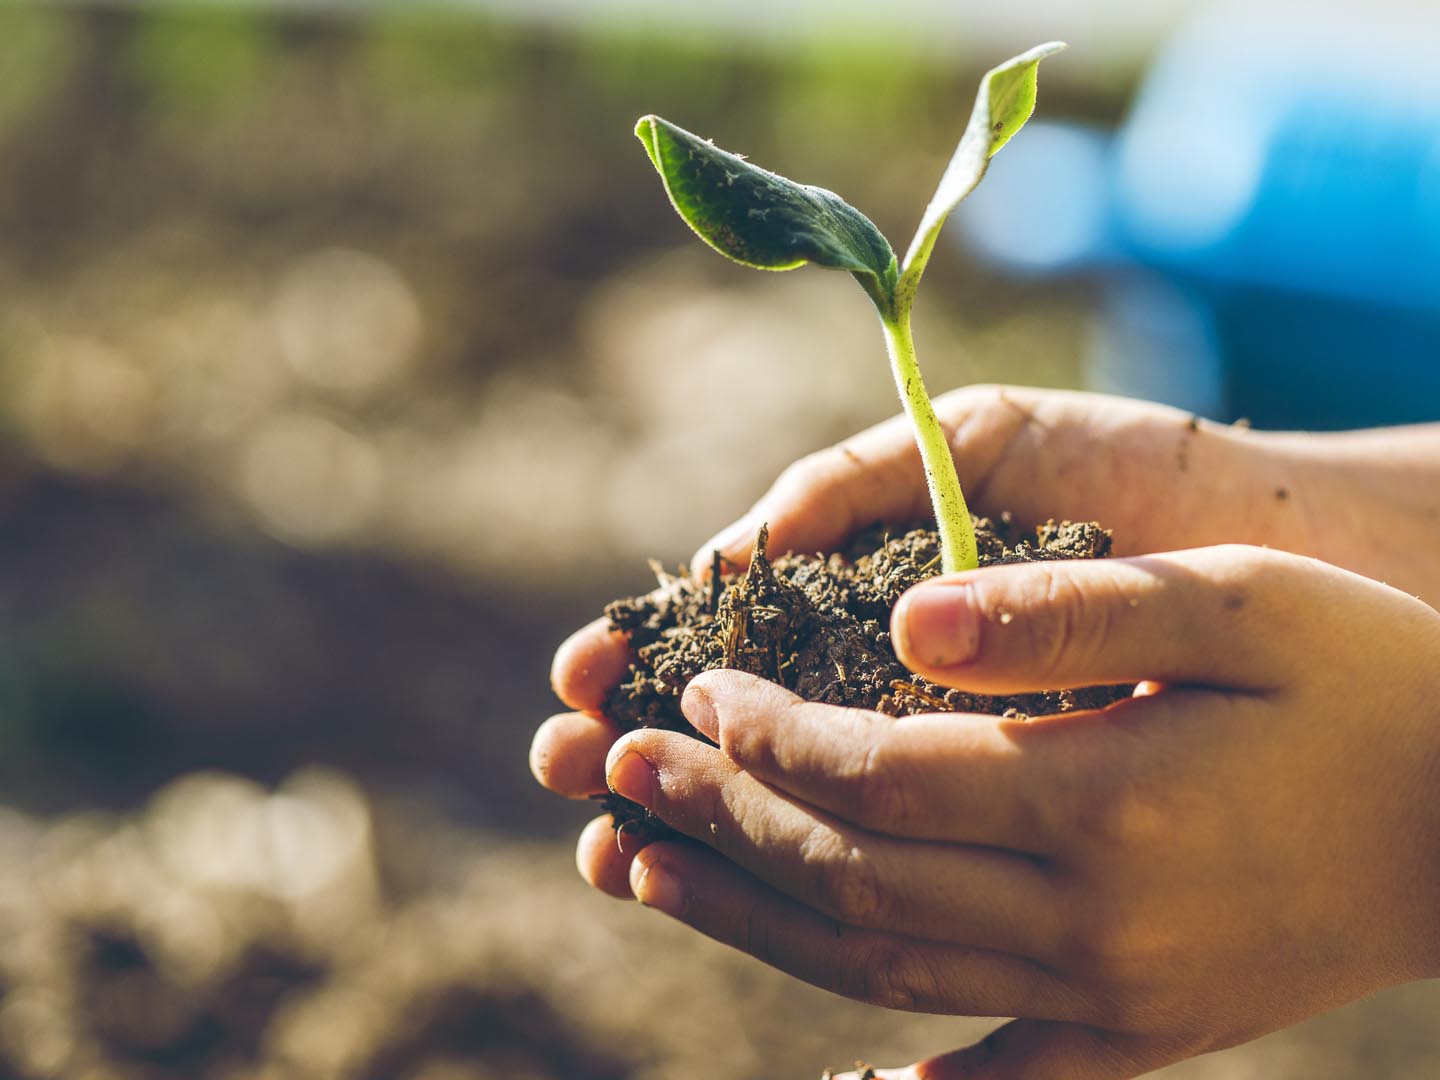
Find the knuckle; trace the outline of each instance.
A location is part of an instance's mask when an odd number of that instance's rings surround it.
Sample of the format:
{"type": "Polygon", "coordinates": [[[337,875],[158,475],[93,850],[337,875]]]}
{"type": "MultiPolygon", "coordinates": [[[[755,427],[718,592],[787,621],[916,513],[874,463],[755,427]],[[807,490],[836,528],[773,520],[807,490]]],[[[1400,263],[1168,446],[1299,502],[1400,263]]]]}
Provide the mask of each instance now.
{"type": "Polygon", "coordinates": [[[1293,585],[1296,575],[1305,564],[1292,555],[1267,548],[1233,543],[1217,547],[1213,553],[1218,571],[1220,590],[1226,602],[1227,609],[1237,611],[1245,606],[1244,601],[1252,597],[1261,598],[1276,590],[1285,591],[1293,585]]]}
{"type": "Polygon", "coordinates": [[[1176,956],[1174,925],[1153,902],[1133,893],[1121,896],[1109,885],[1081,899],[1062,943],[1064,963],[1087,986],[1098,1008],[1103,1003],[1103,1021],[1108,1025],[1133,1028],[1142,1026],[1151,1010],[1169,998],[1168,982],[1176,956]]]}
{"type": "Polygon", "coordinates": [[[771,732],[768,725],[754,723],[749,716],[738,711],[725,717],[725,721],[720,726],[720,748],[731,761],[746,768],[770,771],[777,763],[771,732]]]}
{"type": "Polygon", "coordinates": [[[1086,823],[1091,833],[1108,847],[1130,852],[1148,850],[1164,832],[1164,811],[1159,804],[1134,785],[1115,783],[1092,809],[1092,818],[1086,823]]]}
{"type": "Polygon", "coordinates": [[[853,779],[853,800],[857,822],[873,828],[887,826],[894,827],[911,820],[914,814],[914,785],[905,783],[882,738],[877,737],[866,746],[853,779]]]}
{"type": "Polygon", "coordinates": [[[772,492],[787,499],[812,498],[826,489],[832,481],[838,460],[843,461],[843,452],[838,446],[808,453],[793,462],[782,471],[772,488],[772,492]]]}
{"type": "Polygon", "coordinates": [[[691,835],[732,860],[742,858],[748,849],[753,846],[747,821],[753,810],[733,778],[725,783],[675,790],[669,803],[679,811],[673,814],[675,820],[666,822],[691,835]]]}
{"type": "MultiPolygon", "coordinates": [[[[1024,628],[1025,658],[1030,669],[1043,677],[1057,674],[1077,659],[1076,652],[1082,647],[1088,634],[1093,632],[1092,608],[1087,593],[1066,572],[1048,567],[1043,571],[1044,590],[1042,600],[1041,615],[1018,620],[1024,628]]],[[[1013,620],[1013,614],[998,603],[990,614],[991,622],[1006,626],[1013,620]]]]}
{"type": "Polygon", "coordinates": [[[885,940],[862,952],[860,965],[856,974],[857,993],[852,995],[863,1001],[890,1009],[904,1011],[922,1011],[935,1006],[939,998],[934,981],[912,947],[890,940],[885,940]]]}
{"type": "Polygon", "coordinates": [[[1049,577],[1047,601],[1049,617],[1035,622],[1039,639],[1036,655],[1043,671],[1058,672],[1075,652],[1083,633],[1082,627],[1087,624],[1088,606],[1087,595],[1068,578],[1053,572],[1049,577]]]}
{"type": "Polygon", "coordinates": [[[880,875],[872,859],[845,837],[826,827],[819,827],[802,845],[802,859],[812,868],[814,893],[818,907],[829,916],[852,926],[873,927],[879,924],[885,914],[886,898],[880,875]]]}
{"type": "Polygon", "coordinates": [[[1019,626],[1023,636],[1019,642],[1030,671],[1059,678],[1096,667],[1113,648],[1122,628],[1121,619],[1135,607],[1123,580],[1104,574],[1091,573],[1092,567],[1041,562],[1036,570],[1037,578],[1021,601],[1032,608],[1027,618],[1017,620],[1006,608],[1004,596],[988,602],[987,621],[1005,626],[1013,623],[1019,626]]]}
{"type": "Polygon", "coordinates": [[[1218,618],[1232,640],[1240,640],[1253,670],[1274,677],[1289,668],[1295,639],[1355,631],[1353,624],[1336,616],[1336,607],[1322,600],[1339,581],[1330,575],[1338,572],[1310,558],[1264,548],[1241,545],[1226,545],[1216,553],[1218,564],[1212,572],[1209,616],[1218,618]],[[1295,603],[1299,596],[1313,599],[1315,603],[1295,603]]]}
{"type": "Polygon", "coordinates": [[[1095,786],[1080,798],[1075,818],[1075,831],[1088,839],[1093,846],[1112,851],[1121,851],[1132,854],[1150,849],[1165,836],[1167,815],[1161,800],[1142,790],[1138,784],[1111,779],[1095,786]]]}
{"type": "Polygon", "coordinates": [[[1075,927],[1069,945],[1069,953],[1074,961],[1089,974],[1103,978],[1108,982],[1124,982],[1135,973],[1144,970],[1154,956],[1154,935],[1148,931],[1146,924],[1127,903],[1111,901],[1103,905],[1096,904],[1075,927]]]}

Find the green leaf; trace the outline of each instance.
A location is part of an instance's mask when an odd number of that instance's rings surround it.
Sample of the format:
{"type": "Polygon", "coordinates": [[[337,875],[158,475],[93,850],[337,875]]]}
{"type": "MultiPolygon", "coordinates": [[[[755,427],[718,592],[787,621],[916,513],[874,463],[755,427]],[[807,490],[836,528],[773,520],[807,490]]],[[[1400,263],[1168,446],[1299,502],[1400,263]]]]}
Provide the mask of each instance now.
{"type": "Polygon", "coordinates": [[[659,117],[651,115],[641,118],[635,130],[661,177],[670,200],[681,217],[709,246],[742,265],[769,270],[790,270],[809,263],[882,279],[894,273],[895,256],[888,242],[871,221],[831,191],[797,183],[760,168],[659,117]]]}
{"type": "Polygon", "coordinates": [[[1052,42],[1030,49],[990,70],[982,79],[970,119],[955,152],[923,217],[904,260],[900,291],[907,300],[912,298],[940,229],[950,212],[976,187],[985,174],[990,158],[1022,128],[1034,111],[1037,93],[1037,69],[1040,61],[1066,48],[1063,42],[1052,42]]]}

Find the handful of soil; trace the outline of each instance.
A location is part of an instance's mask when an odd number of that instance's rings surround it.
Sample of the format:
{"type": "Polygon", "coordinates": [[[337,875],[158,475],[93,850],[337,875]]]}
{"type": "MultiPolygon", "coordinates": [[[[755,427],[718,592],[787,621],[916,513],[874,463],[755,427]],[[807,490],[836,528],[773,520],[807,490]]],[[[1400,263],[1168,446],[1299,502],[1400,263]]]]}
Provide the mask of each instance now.
{"type": "MultiPolygon", "coordinates": [[[[1022,718],[1099,708],[1131,694],[1129,685],[1002,696],[977,695],[933,684],[905,668],[895,656],[889,631],[891,609],[908,588],[940,572],[940,545],[935,531],[918,527],[893,536],[877,525],[857,536],[845,552],[824,556],[785,555],[772,561],[767,554],[767,529],[760,528],[747,572],[725,575],[718,556],[709,582],[657,572],[661,587],[648,595],[615,601],[604,610],[613,627],[627,634],[636,657],[628,678],[611,692],[604,711],[623,730],[652,726],[705,738],[684,719],[679,702],[688,683],[703,671],[724,667],[762,676],[811,701],[868,709],[894,716],[951,711],[1022,718]]],[[[1006,514],[998,520],[975,520],[981,565],[1109,556],[1112,535],[1094,523],[1047,522],[1026,539],[1006,514]]],[[[643,824],[650,833],[669,831],[643,808],[613,793],[602,798],[617,830],[643,824]]]]}

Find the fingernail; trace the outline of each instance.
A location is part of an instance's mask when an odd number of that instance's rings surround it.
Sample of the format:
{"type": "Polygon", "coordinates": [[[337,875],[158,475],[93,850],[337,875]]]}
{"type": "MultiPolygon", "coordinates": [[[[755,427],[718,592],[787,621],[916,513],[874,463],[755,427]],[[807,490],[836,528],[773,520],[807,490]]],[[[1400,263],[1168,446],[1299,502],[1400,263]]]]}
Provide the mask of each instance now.
{"type": "Polygon", "coordinates": [[[968,663],[977,657],[980,643],[979,621],[970,601],[970,589],[962,584],[918,586],[902,596],[892,616],[892,631],[900,658],[913,666],[944,668],[968,663]]]}
{"type": "Polygon", "coordinates": [[[632,801],[648,807],[654,803],[658,782],[657,773],[651,764],[637,751],[629,751],[608,771],[607,782],[612,791],[632,801]]]}
{"type": "Polygon", "coordinates": [[[680,880],[659,861],[653,861],[641,868],[637,880],[632,883],[632,889],[637,899],[644,905],[676,918],[682,917],[686,907],[686,891],[680,880]]]}
{"type": "Polygon", "coordinates": [[[708,691],[692,682],[684,691],[681,701],[682,712],[696,730],[718,745],[719,739],[719,725],[713,701],[708,691]]]}

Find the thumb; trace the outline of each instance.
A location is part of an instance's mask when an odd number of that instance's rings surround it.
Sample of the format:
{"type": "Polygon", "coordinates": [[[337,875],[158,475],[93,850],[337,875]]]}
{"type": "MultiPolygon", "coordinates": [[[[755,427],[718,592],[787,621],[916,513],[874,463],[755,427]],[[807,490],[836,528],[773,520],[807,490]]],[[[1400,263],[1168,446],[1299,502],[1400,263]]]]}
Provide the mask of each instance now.
{"type": "Polygon", "coordinates": [[[746,566],[760,525],[768,523],[771,552],[809,552],[832,549],[863,528],[879,521],[906,521],[923,515],[928,502],[915,442],[902,417],[874,427],[838,445],[811,454],[791,464],[751,509],[701,546],[692,559],[691,572],[698,581],[711,569],[715,551],[734,568],[746,566]]]}
{"type": "MultiPolygon", "coordinates": [[[[1120,1035],[1081,1025],[1041,1021],[1018,1020],[1002,1026],[971,1047],[919,1063],[898,1075],[915,1080],[1129,1080],[1168,1063],[1173,1057],[1157,1044],[1136,1036],[1120,1035]]],[[[876,1080],[882,1080],[890,1074],[880,1071],[876,1080]]]]}
{"type": "MultiPolygon", "coordinates": [[[[772,552],[832,550],[862,529],[877,522],[903,523],[929,516],[931,507],[913,429],[903,413],[829,448],[806,456],[787,468],[751,510],[699,548],[691,563],[692,575],[699,581],[710,571],[716,550],[732,567],[745,567],[760,524],[768,522],[772,552]]],[[[1119,400],[1008,387],[973,386],[954,391],[936,400],[936,410],[946,428],[963,487],[974,495],[1008,495],[996,503],[1021,512],[1016,498],[1003,492],[987,492],[992,476],[1004,459],[1047,513],[1055,512],[1055,504],[1048,489],[1038,490],[1033,458],[1038,448],[1018,445],[1016,435],[1035,420],[1035,411],[1048,401],[1058,407],[1062,416],[1090,417],[1102,401],[1114,408],[1119,400]]]]}
{"type": "Polygon", "coordinates": [[[1304,589],[1295,589],[1298,564],[1313,561],[1234,545],[1120,559],[1054,561],[998,566],[930,580],[903,594],[892,614],[892,633],[901,662],[933,681],[976,692],[1015,693],[1147,680],[1258,690],[1282,685],[1305,641],[1319,632],[1319,618],[1301,616],[1316,609],[1306,604],[1318,583],[1312,573],[1304,589]]]}

